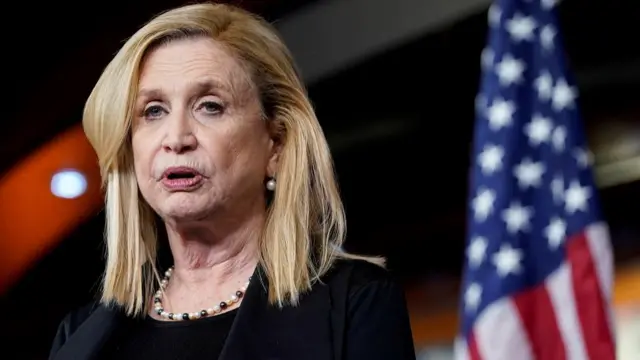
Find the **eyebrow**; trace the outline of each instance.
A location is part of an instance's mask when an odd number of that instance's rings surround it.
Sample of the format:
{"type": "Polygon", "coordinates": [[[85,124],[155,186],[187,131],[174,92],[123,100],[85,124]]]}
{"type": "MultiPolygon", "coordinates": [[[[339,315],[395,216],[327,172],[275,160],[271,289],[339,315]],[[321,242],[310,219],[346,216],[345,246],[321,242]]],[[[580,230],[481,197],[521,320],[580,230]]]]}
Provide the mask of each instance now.
{"type": "MultiPolygon", "coordinates": [[[[226,85],[222,82],[216,79],[212,78],[207,78],[192,83],[188,85],[188,87],[198,93],[201,93],[213,90],[220,90],[228,92],[232,92],[231,91],[230,87],[226,85]]],[[[141,88],[138,92],[138,99],[143,98],[147,99],[152,98],[161,98],[163,95],[163,91],[159,89],[149,89],[141,88]]]]}

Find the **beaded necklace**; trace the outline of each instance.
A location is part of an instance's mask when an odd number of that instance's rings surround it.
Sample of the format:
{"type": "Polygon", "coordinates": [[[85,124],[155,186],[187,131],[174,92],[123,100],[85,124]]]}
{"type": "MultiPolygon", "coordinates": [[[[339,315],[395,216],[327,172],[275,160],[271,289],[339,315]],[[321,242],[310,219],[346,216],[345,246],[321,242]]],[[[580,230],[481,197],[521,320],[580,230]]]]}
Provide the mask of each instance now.
{"type": "Polygon", "coordinates": [[[154,294],[154,309],[156,313],[164,319],[177,321],[192,320],[215,315],[225,311],[227,309],[232,305],[240,301],[244,295],[251,279],[251,278],[241,287],[225,301],[222,301],[218,304],[210,308],[200,310],[200,311],[188,313],[174,313],[165,311],[162,301],[163,292],[166,288],[173,273],[174,267],[171,267],[166,271],[160,285],[160,289],[154,294]]]}

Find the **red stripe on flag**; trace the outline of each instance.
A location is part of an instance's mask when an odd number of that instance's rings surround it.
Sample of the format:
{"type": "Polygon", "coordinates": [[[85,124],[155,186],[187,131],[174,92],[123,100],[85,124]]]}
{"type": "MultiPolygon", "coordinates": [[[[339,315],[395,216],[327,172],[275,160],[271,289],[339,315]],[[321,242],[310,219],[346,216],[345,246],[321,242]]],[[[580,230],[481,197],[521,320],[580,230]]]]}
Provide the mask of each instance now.
{"type": "Polygon", "coordinates": [[[479,351],[477,343],[475,334],[471,334],[468,339],[467,345],[468,349],[469,360],[483,360],[483,359],[479,351]]]}
{"type": "Polygon", "coordinates": [[[600,254],[590,254],[588,241],[584,232],[569,239],[567,246],[567,257],[571,268],[573,292],[575,296],[577,311],[583,334],[585,346],[590,359],[605,360],[615,360],[615,347],[608,319],[607,310],[609,305],[603,298],[603,293],[600,287],[597,271],[594,262],[594,257],[600,254]]]}
{"type": "Polygon", "coordinates": [[[533,358],[547,360],[566,360],[565,345],[556,320],[555,311],[545,284],[545,282],[531,289],[518,294],[513,297],[513,301],[518,311],[523,327],[527,334],[531,347],[533,358]]]}

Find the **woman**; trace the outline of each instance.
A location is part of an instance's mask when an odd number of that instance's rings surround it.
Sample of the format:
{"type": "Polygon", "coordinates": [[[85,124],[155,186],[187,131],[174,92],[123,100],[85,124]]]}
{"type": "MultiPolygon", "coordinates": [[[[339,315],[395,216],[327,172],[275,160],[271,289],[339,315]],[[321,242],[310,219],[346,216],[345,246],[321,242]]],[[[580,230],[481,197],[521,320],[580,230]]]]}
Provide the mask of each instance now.
{"type": "Polygon", "coordinates": [[[341,250],[345,229],[345,217],[333,173],[329,149],[288,51],[268,23],[242,10],[227,5],[201,4],[182,7],[158,16],[132,36],[106,68],[86,103],[83,122],[86,135],[97,152],[106,190],[106,226],[107,260],[100,303],[67,315],[60,326],[51,353],[50,359],[220,359],[224,360],[261,359],[415,359],[406,306],[401,289],[390,280],[378,259],[351,255],[341,250]],[[158,258],[159,242],[156,235],[156,215],[164,224],[172,263],[164,264],[158,258]]]}

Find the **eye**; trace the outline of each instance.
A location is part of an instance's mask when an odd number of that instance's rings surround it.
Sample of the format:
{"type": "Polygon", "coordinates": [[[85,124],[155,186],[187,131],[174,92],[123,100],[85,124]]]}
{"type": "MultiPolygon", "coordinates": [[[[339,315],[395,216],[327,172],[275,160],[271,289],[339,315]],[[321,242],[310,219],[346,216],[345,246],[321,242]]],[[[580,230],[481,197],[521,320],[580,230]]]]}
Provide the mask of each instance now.
{"type": "Polygon", "coordinates": [[[165,112],[165,111],[161,106],[157,105],[153,105],[149,106],[145,109],[143,114],[145,118],[150,119],[155,119],[161,117],[165,112]]]}
{"type": "Polygon", "coordinates": [[[219,103],[212,101],[204,101],[198,106],[198,110],[201,110],[208,114],[215,115],[220,114],[223,110],[223,106],[219,103]]]}

